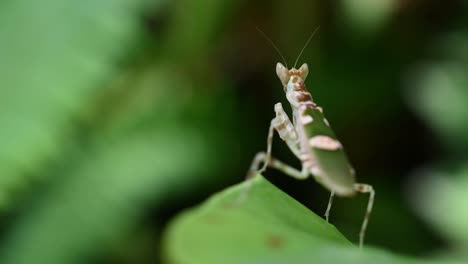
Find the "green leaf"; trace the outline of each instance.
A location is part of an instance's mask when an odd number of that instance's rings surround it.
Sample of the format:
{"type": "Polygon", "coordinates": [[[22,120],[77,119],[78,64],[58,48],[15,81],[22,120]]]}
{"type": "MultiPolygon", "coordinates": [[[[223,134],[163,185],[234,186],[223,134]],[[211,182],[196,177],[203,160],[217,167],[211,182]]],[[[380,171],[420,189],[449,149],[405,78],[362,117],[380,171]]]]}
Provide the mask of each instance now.
{"type": "Polygon", "coordinates": [[[181,130],[178,126],[171,129],[166,126],[166,130],[151,130],[141,131],[112,140],[102,141],[91,150],[85,153],[77,167],[68,170],[69,175],[63,175],[64,179],[54,184],[47,194],[36,201],[15,224],[0,248],[0,264],[46,263],[50,264],[81,263],[84,256],[101,252],[108,248],[109,244],[128,232],[134,225],[136,219],[143,214],[146,204],[151,201],[158,206],[164,197],[176,197],[175,190],[179,190],[186,186],[193,186],[199,179],[192,177],[193,173],[205,172],[207,149],[199,132],[188,128],[181,130]],[[197,149],[196,154],[186,149],[197,149]]]}
{"type": "Polygon", "coordinates": [[[136,45],[143,35],[140,23],[140,13],[146,0],[63,1],[59,0],[48,0],[37,2],[19,0],[17,1],[1,1],[0,6],[0,73],[1,87],[0,103],[0,208],[11,203],[11,191],[24,186],[26,182],[25,175],[33,175],[49,161],[60,154],[61,149],[70,139],[70,126],[99,93],[105,83],[118,73],[118,62],[129,55],[130,48],[136,45]]]}
{"type": "Polygon", "coordinates": [[[235,203],[247,183],[240,184],[215,195],[199,207],[183,214],[171,223],[165,237],[165,256],[169,263],[181,264],[240,263],[386,263],[438,263],[412,259],[407,257],[395,255],[378,249],[368,248],[362,250],[353,245],[330,224],[272,185],[261,176],[257,176],[252,181],[252,189],[247,199],[241,204],[235,203]]]}

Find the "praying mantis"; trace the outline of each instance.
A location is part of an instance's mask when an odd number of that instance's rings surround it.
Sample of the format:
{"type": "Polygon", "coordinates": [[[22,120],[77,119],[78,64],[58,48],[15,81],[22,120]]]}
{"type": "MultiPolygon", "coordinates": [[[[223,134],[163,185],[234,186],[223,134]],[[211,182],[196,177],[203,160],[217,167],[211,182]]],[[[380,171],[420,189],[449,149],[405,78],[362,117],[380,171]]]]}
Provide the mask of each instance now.
{"type": "MultiPolygon", "coordinates": [[[[352,196],[357,193],[369,193],[369,198],[365,215],[359,235],[359,247],[362,248],[370,214],[374,203],[375,192],[372,186],[368,184],[356,182],[354,170],[350,164],[341,144],[323,113],[323,109],[315,103],[304,83],[309,72],[308,65],[304,63],[299,69],[294,68],[300,56],[318,28],[309,38],[299,55],[294,66],[290,69],[278,62],[276,66],[276,73],[282,84],[287,99],[291,106],[292,112],[292,123],[280,102],[274,105],[275,117],[271,120],[267,140],[267,152],[258,152],[254,158],[246,177],[247,181],[254,176],[263,172],[269,167],[276,169],[287,175],[299,180],[304,180],[311,177],[331,192],[325,215],[327,223],[334,195],[345,197],[352,196]],[[301,170],[292,167],[271,156],[274,131],[277,131],[280,137],[287,145],[291,151],[300,161],[302,166],[301,170]]],[[[250,184],[247,184],[242,196],[241,200],[245,198],[250,188],[250,184]]],[[[263,32],[259,30],[270,42],[284,60],[284,58],[274,44],[263,32]]]]}

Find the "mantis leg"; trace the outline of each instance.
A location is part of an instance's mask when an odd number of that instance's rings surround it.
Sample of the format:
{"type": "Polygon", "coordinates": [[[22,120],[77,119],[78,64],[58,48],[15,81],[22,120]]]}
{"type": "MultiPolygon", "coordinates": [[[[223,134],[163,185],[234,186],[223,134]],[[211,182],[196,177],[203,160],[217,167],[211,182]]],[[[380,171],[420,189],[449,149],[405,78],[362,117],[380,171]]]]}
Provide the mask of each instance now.
{"type": "MultiPolygon", "coordinates": [[[[309,173],[306,169],[301,171],[293,167],[286,164],[285,163],[270,156],[268,159],[267,167],[270,167],[278,170],[282,172],[287,175],[300,180],[303,180],[309,177],[309,173]]],[[[267,154],[264,152],[260,152],[255,156],[254,163],[258,160],[259,161],[265,161],[266,159],[267,154]]]]}
{"type": "Polygon", "coordinates": [[[276,159],[264,152],[258,152],[253,161],[246,180],[246,184],[237,202],[242,203],[248,195],[251,189],[252,183],[248,180],[254,176],[256,172],[262,170],[256,170],[261,162],[264,162],[264,167],[271,167],[276,169],[291,177],[301,180],[308,178],[310,174],[308,171],[303,169],[302,171],[288,165],[283,162],[276,159]]]}
{"type": "Polygon", "coordinates": [[[356,183],[355,185],[354,183],[354,188],[357,192],[362,193],[369,193],[369,198],[365,216],[363,221],[359,235],[359,247],[362,248],[363,246],[365,234],[367,227],[368,222],[373,205],[375,196],[375,192],[372,186],[367,184],[360,183],[356,183]]]}
{"type": "Polygon", "coordinates": [[[329,215],[333,200],[334,196],[334,192],[332,191],[330,194],[329,200],[326,211],[324,215],[327,222],[329,221],[329,215]]]}
{"type": "MultiPolygon", "coordinates": [[[[276,116],[272,120],[270,124],[267,140],[267,149],[266,153],[262,152],[258,153],[253,160],[249,170],[247,174],[247,179],[248,179],[257,174],[264,172],[270,164],[271,155],[273,139],[274,135],[274,129],[278,132],[280,136],[286,143],[293,153],[297,156],[299,156],[298,141],[298,137],[296,132],[289,118],[286,113],[282,107],[281,103],[276,103],[275,108],[276,116]],[[259,169],[261,163],[264,165],[259,169]]],[[[279,167],[283,167],[281,164],[279,167]]]]}
{"type": "MultiPolygon", "coordinates": [[[[276,116],[272,120],[270,124],[267,140],[267,152],[258,152],[253,160],[246,177],[247,180],[260,173],[264,172],[268,166],[279,170],[288,175],[297,179],[304,179],[309,176],[309,172],[303,167],[302,172],[276,159],[272,158],[271,153],[274,134],[275,129],[279,133],[280,137],[286,142],[288,146],[295,155],[298,156],[300,152],[298,146],[298,138],[295,129],[286,113],[282,107],[281,103],[276,103],[275,108],[276,116]],[[259,166],[263,163],[262,167],[259,166]]],[[[251,184],[250,182],[244,186],[246,186],[241,196],[240,201],[244,200],[251,188],[251,184]]]]}

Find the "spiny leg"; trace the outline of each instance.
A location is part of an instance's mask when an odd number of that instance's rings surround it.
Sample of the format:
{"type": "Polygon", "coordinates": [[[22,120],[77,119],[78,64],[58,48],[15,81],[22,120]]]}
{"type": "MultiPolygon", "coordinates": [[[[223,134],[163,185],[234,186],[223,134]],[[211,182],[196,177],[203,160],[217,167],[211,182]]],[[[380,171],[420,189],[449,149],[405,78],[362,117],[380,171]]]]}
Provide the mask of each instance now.
{"type": "MultiPolygon", "coordinates": [[[[251,170],[255,172],[261,162],[265,162],[266,166],[276,169],[291,177],[301,180],[305,179],[309,176],[309,172],[307,170],[303,169],[300,171],[293,167],[288,165],[281,161],[276,159],[270,155],[264,152],[257,153],[251,166],[251,170]],[[268,162],[266,161],[268,158],[268,162]]],[[[245,199],[250,191],[252,184],[250,180],[247,180],[246,184],[243,190],[241,195],[238,200],[238,203],[242,203],[245,199]]],[[[253,177],[249,176],[250,172],[247,177],[253,177]]]]}
{"type": "Polygon", "coordinates": [[[247,174],[247,179],[251,178],[252,177],[256,174],[260,174],[264,172],[266,169],[270,160],[273,140],[274,135],[275,123],[276,118],[275,118],[271,121],[270,125],[267,140],[267,152],[261,152],[257,153],[253,160],[251,165],[247,174]],[[263,162],[263,166],[259,169],[259,165],[263,162]]]}
{"type": "Polygon", "coordinates": [[[327,222],[329,221],[329,215],[331,208],[334,196],[334,193],[333,190],[330,194],[329,200],[326,211],[324,215],[327,222]]]}
{"type": "Polygon", "coordinates": [[[260,155],[260,153],[257,154],[252,162],[246,178],[248,179],[255,175],[264,171],[267,167],[271,156],[272,146],[274,134],[274,129],[278,132],[281,139],[285,141],[293,153],[297,156],[299,155],[299,150],[297,145],[298,141],[297,134],[289,118],[283,108],[281,103],[276,103],[274,109],[275,107],[276,116],[272,120],[270,124],[267,140],[267,150],[265,155],[260,155]],[[263,165],[259,170],[259,166],[263,161],[263,165]]]}
{"type": "Polygon", "coordinates": [[[362,193],[369,193],[369,198],[365,216],[363,221],[359,235],[359,247],[362,248],[363,246],[365,234],[367,227],[368,222],[373,205],[375,196],[375,192],[372,186],[367,184],[360,183],[356,183],[355,185],[354,183],[354,188],[357,192],[362,193]]]}
{"type": "Polygon", "coordinates": [[[249,180],[256,175],[261,173],[266,170],[267,167],[270,162],[271,156],[271,152],[273,139],[275,126],[274,125],[274,120],[277,118],[274,118],[271,122],[269,129],[267,140],[267,152],[260,152],[256,154],[247,173],[245,181],[246,181],[245,186],[241,194],[238,199],[237,203],[240,204],[245,200],[249,193],[253,182],[249,180]],[[263,163],[263,167],[259,168],[261,163],[263,163]]]}
{"type": "Polygon", "coordinates": [[[282,172],[287,175],[299,180],[303,180],[309,177],[309,173],[308,171],[303,169],[300,171],[297,169],[293,167],[288,165],[283,162],[272,157],[271,157],[269,166],[278,170],[282,172]]]}
{"type": "MultiPolygon", "coordinates": [[[[301,171],[275,158],[270,156],[268,165],[267,166],[278,170],[289,176],[290,176],[296,179],[302,180],[306,179],[309,175],[309,173],[306,169],[301,171]]],[[[259,152],[256,156],[256,157],[260,156],[264,156],[267,154],[264,152],[259,152]]]]}
{"type": "MultiPolygon", "coordinates": [[[[277,115],[272,120],[270,124],[267,140],[267,151],[257,153],[253,160],[246,177],[246,180],[248,180],[257,174],[264,172],[268,166],[274,167],[288,175],[299,178],[299,179],[307,177],[308,173],[304,168],[301,172],[275,159],[272,160],[271,155],[273,139],[275,129],[279,134],[280,138],[284,140],[293,153],[297,156],[299,155],[299,150],[297,144],[297,134],[289,118],[283,108],[281,103],[277,103],[274,108],[277,115]],[[264,164],[260,169],[260,164],[264,164]]],[[[240,202],[244,200],[251,188],[251,181],[247,182],[240,198],[240,202]]]]}

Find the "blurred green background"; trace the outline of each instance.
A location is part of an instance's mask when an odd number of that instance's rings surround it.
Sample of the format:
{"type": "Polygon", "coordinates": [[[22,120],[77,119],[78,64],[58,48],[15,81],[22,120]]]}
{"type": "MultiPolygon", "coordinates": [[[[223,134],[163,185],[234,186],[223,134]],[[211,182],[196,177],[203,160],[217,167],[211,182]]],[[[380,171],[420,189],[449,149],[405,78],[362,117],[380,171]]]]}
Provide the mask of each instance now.
{"type": "MultiPolygon", "coordinates": [[[[40,2],[5,0],[0,6],[0,263],[156,263],[160,260],[161,236],[168,222],[182,210],[194,206],[215,192],[242,180],[255,153],[265,149],[267,131],[276,101],[286,103],[280,82],[275,74],[275,63],[281,59],[256,29],[260,28],[275,42],[291,65],[313,30],[321,26],[298,63],[308,63],[310,71],[306,84],[344,145],[361,181],[375,186],[377,196],[367,235],[367,244],[413,256],[442,256],[464,260],[468,259],[468,80],[468,4],[464,1],[380,0],[316,1],[117,0],[75,1],[44,0],[40,2]]],[[[264,175],[275,184],[318,214],[325,212],[329,193],[311,179],[303,183],[270,170],[264,175]]],[[[352,241],[356,242],[367,196],[358,196],[353,199],[336,199],[330,221],[352,241]]],[[[276,140],[273,149],[274,155],[296,166],[298,162],[280,141],[276,140]]]]}

